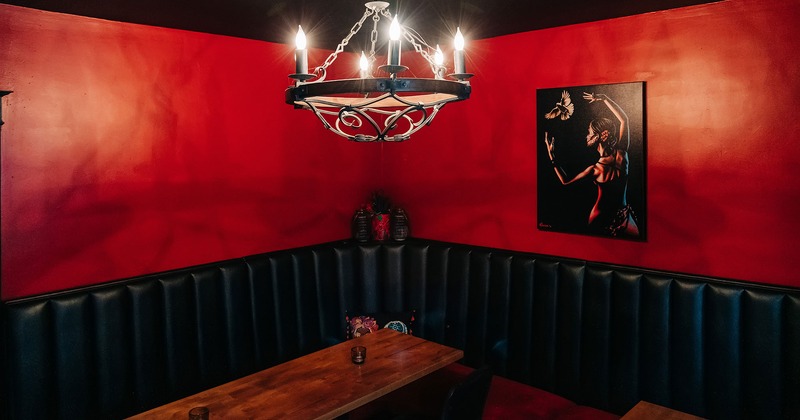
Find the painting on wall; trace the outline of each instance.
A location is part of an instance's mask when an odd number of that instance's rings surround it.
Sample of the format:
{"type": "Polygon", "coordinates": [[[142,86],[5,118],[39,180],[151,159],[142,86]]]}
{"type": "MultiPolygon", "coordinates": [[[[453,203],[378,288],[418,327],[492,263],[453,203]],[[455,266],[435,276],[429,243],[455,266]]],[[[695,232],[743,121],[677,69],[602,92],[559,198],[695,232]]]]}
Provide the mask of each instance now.
{"type": "Polygon", "coordinates": [[[537,128],[538,230],[600,236],[640,241],[646,240],[645,127],[645,82],[624,83],[537,89],[537,128]]]}

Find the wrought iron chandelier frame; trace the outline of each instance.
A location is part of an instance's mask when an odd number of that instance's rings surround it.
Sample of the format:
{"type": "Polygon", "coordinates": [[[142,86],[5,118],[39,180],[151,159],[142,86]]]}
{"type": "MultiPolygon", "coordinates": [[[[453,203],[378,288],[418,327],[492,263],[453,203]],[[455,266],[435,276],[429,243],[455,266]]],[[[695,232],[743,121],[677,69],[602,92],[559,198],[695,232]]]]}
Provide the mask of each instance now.
{"type": "Polygon", "coordinates": [[[362,73],[361,78],[326,81],[327,69],[336,59],[355,34],[359,32],[367,18],[372,17],[371,48],[368,60],[371,69],[376,60],[377,26],[382,16],[392,19],[387,9],[390,3],[379,1],[365,3],[366,12],[320,67],[316,67],[312,74],[296,73],[288,76],[295,79],[295,84],[286,89],[285,100],[296,108],[311,110],[327,129],[340,136],[356,142],[399,142],[404,141],[425,126],[430,124],[442,107],[449,103],[469,99],[471,86],[468,80],[472,75],[468,73],[454,73],[447,76],[455,80],[444,80],[446,68],[435,60],[428,51],[434,51],[415,30],[401,25],[402,35],[429,64],[434,78],[402,78],[397,75],[406,70],[405,66],[387,64],[378,68],[389,76],[376,78],[362,73]],[[374,135],[358,131],[363,127],[372,127],[374,135]],[[390,136],[392,130],[400,131],[390,136]]]}

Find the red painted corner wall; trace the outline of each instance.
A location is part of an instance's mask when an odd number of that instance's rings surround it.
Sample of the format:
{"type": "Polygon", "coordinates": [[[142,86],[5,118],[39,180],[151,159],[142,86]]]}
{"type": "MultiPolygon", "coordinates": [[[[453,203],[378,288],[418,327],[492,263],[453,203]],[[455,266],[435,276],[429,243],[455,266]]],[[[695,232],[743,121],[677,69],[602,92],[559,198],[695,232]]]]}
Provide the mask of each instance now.
{"type": "MultiPolygon", "coordinates": [[[[370,191],[378,187],[379,145],[356,145],[329,134],[307,114],[283,103],[284,90],[294,69],[292,47],[249,40],[91,19],[0,4],[0,89],[15,92],[3,98],[2,155],[2,294],[3,300],[272,250],[342,239],[349,235],[349,217],[370,191]]],[[[311,60],[322,61],[327,53],[311,51],[311,60]]]]}
{"type": "Polygon", "coordinates": [[[800,65],[796,51],[800,50],[800,3],[794,0],[730,1],[475,41],[468,46],[468,70],[475,72],[471,100],[446,106],[431,126],[406,143],[385,145],[386,191],[405,203],[411,219],[412,235],[427,238],[773,284],[800,286],[797,264],[800,227],[800,176],[796,176],[800,153],[800,120],[794,116],[800,91],[800,65]],[[646,86],[648,241],[637,242],[537,231],[537,211],[536,146],[536,120],[535,89],[645,80],[646,86]]]}
{"type": "MultiPolygon", "coordinates": [[[[293,64],[291,46],[99,20],[0,5],[0,90],[14,90],[3,102],[1,201],[2,211],[2,300],[255,253],[346,238],[350,215],[372,189],[382,188],[410,213],[413,236],[767,283],[800,286],[794,267],[794,244],[800,232],[800,179],[792,174],[800,157],[800,123],[792,115],[794,101],[800,94],[800,72],[795,53],[800,44],[796,22],[800,7],[795,0],[731,1],[469,42],[468,65],[475,74],[472,100],[446,106],[433,123],[402,144],[371,145],[349,143],[323,130],[309,115],[283,104],[282,98],[293,64]],[[536,88],[626,82],[647,82],[647,161],[648,241],[633,242],[537,231],[536,226],[536,88]]],[[[325,52],[313,52],[311,62],[324,60],[325,52]]]]}

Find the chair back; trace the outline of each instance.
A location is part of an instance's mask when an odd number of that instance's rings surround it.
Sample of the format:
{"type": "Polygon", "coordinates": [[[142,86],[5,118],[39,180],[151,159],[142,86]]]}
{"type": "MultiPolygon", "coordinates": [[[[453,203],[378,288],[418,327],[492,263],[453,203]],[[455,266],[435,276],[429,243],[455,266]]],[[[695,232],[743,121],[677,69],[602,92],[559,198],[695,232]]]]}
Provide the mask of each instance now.
{"type": "Polygon", "coordinates": [[[489,366],[485,366],[472,372],[461,382],[452,387],[448,393],[444,405],[441,417],[442,420],[468,420],[472,419],[481,420],[492,377],[492,372],[489,366]]]}

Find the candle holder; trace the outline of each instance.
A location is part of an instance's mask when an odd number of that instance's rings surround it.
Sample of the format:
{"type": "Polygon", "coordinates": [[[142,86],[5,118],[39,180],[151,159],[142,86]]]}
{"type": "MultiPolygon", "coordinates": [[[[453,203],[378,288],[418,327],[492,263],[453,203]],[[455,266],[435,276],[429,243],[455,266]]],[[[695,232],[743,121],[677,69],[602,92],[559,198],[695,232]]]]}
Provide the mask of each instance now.
{"type": "Polygon", "coordinates": [[[301,73],[297,73],[293,74],[290,74],[289,77],[298,81],[299,82],[303,82],[312,78],[315,77],[315,74],[301,73]]]}
{"type": "Polygon", "coordinates": [[[383,66],[379,66],[379,70],[383,71],[390,74],[395,74],[403,72],[409,69],[408,68],[407,66],[399,65],[381,65],[383,66]]]}
{"type": "Polygon", "coordinates": [[[189,412],[188,415],[189,420],[209,420],[209,410],[206,406],[193,407],[189,412]]]}
{"type": "Polygon", "coordinates": [[[448,74],[448,77],[450,77],[459,81],[465,81],[474,76],[474,74],[470,73],[454,73],[452,74],[448,74]]]}
{"type": "Polygon", "coordinates": [[[351,348],[351,359],[353,363],[359,365],[364,363],[366,359],[367,349],[363,346],[357,346],[351,348]]]}

